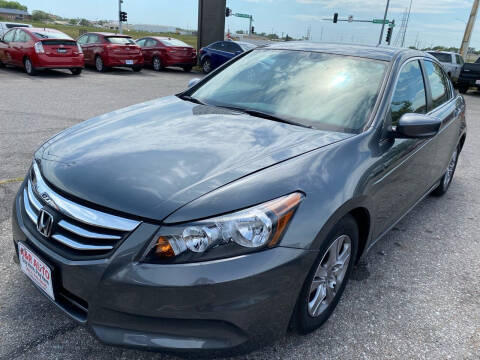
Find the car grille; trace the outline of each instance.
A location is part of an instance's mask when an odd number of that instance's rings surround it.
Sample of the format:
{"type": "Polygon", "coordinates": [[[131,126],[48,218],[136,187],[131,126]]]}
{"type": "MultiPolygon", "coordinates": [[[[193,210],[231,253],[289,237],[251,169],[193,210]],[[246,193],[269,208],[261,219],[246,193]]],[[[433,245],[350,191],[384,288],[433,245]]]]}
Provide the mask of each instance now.
{"type": "Polygon", "coordinates": [[[105,257],[140,224],[140,222],[99,211],[74,202],[62,196],[50,188],[42,178],[37,164],[34,163],[28,180],[23,192],[23,200],[24,210],[31,223],[31,227],[37,228],[37,223],[40,212],[43,208],[54,217],[51,233],[47,238],[37,230],[40,239],[46,245],[52,248],[66,257],[74,259],[89,257],[105,257]]]}

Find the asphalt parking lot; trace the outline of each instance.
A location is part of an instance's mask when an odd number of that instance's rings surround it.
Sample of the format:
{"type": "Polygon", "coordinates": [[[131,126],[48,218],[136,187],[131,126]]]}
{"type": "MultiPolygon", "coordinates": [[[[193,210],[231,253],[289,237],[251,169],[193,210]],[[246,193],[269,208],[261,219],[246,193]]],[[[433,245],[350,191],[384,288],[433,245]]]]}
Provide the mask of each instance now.
{"type": "MultiPolygon", "coordinates": [[[[452,186],[444,198],[427,197],[385,237],[375,245],[357,268],[335,313],[322,328],[305,337],[290,333],[273,344],[241,358],[262,359],[480,359],[480,213],[480,93],[471,92],[466,96],[469,131],[452,186]]],[[[0,69],[0,355],[0,359],[150,359],[174,359],[168,355],[112,347],[101,344],[84,327],[77,325],[39,293],[12,260],[13,251],[10,226],[11,204],[36,148],[55,133],[93,116],[140,102],[175,93],[184,88],[190,79],[199,75],[173,70],[157,73],[147,69],[138,74],[127,70],[116,70],[102,75],[88,69],[78,78],[67,72],[53,71],[31,78],[18,69],[0,69]]]]}

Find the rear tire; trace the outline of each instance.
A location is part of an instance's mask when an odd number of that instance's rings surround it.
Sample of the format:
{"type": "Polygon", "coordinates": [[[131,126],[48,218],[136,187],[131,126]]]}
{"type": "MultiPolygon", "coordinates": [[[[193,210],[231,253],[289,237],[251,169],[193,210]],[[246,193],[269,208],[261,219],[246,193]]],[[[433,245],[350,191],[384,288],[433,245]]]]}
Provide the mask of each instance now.
{"type": "Polygon", "coordinates": [[[306,334],[313,331],[326,322],[333,312],[339,301],[354,267],[359,243],[359,234],[357,222],[351,215],[347,215],[336,224],[321,247],[317,259],[313,265],[307,277],[300,293],[292,319],[292,325],[300,334],[306,334]]]}
{"type": "Polygon", "coordinates": [[[30,58],[26,57],[24,61],[24,66],[25,70],[28,75],[33,76],[37,75],[37,71],[34,66],[30,59],[30,58]]]}
{"type": "Polygon", "coordinates": [[[155,56],[152,61],[152,66],[155,71],[160,71],[164,69],[161,59],[157,56],[155,56]]]}
{"type": "Polygon", "coordinates": [[[468,90],[469,87],[465,85],[458,85],[458,89],[461,94],[466,94],[468,90]]]}
{"type": "Polygon", "coordinates": [[[73,68],[69,70],[71,71],[71,73],[76,76],[80,75],[82,72],[82,68],[73,68]]]}
{"type": "Polygon", "coordinates": [[[212,71],[211,64],[211,62],[209,58],[207,57],[202,60],[202,70],[204,74],[207,74],[212,71]]]}
{"type": "Polygon", "coordinates": [[[442,177],[440,183],[437,188],[434,189],[431,194],[437,197],[443,196],[448,190],[453,179],[457,164],[460,152],[458,146],[451,156],[449,164],[446,171],[442,177]]]}
{"type": "Polygon", "coordinates": [[[4,68],[5,66],[5,65],[1,60],[0,62],[0,68],[4,68]]]}
{"type": "Polygon", "coordinates": [[[102,56],[97,55],[95,58],[95,67],[98,72],[104,72],[108,71],[108,67],[105,66],[102,58],[100,57],[102,56]]]}
{"type": "Polygon", "coordinates": [[[184,72],[188,72],[187,73],[191,72],[192,68],[192,66],[187,66],[183,67],[184,72]]]}

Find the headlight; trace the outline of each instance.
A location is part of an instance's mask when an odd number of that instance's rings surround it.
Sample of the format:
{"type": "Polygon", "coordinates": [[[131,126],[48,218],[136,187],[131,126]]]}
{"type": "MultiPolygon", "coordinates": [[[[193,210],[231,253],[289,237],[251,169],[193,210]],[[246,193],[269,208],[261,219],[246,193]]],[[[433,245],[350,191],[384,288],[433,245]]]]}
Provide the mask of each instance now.
{"type": "Polygon", "coordinates": [[[159,262],[176,260],[180,256],[185,261],[194,261],[233,256],[253,250],[272,247],[278,244],[290,221],[296,209],[304,197],[300,192],[291,194],[247,209],[230,214],[187,224],[174,226],[162,226],[159,233],[147,249],[145,253],[144,261],[151,262],[159,262]]]}

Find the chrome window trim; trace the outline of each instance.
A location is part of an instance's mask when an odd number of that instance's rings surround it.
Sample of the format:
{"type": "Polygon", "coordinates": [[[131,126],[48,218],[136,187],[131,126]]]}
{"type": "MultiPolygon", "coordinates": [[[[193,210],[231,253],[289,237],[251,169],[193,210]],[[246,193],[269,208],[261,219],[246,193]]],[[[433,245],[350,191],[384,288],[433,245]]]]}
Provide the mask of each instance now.
{"type": "Polygon", "coordinates": [[[86,224],[92,226],[121,231],[132,231],[142,222],[124,218],[98,211],[73,202],[54,192],[46,183],[42,177],[37,163],[34,160],[33,169],[36,181],[33,189],[41,199],[46,197],[52,201],[47,203],[62,213],[78,221],[86,224]]]}

